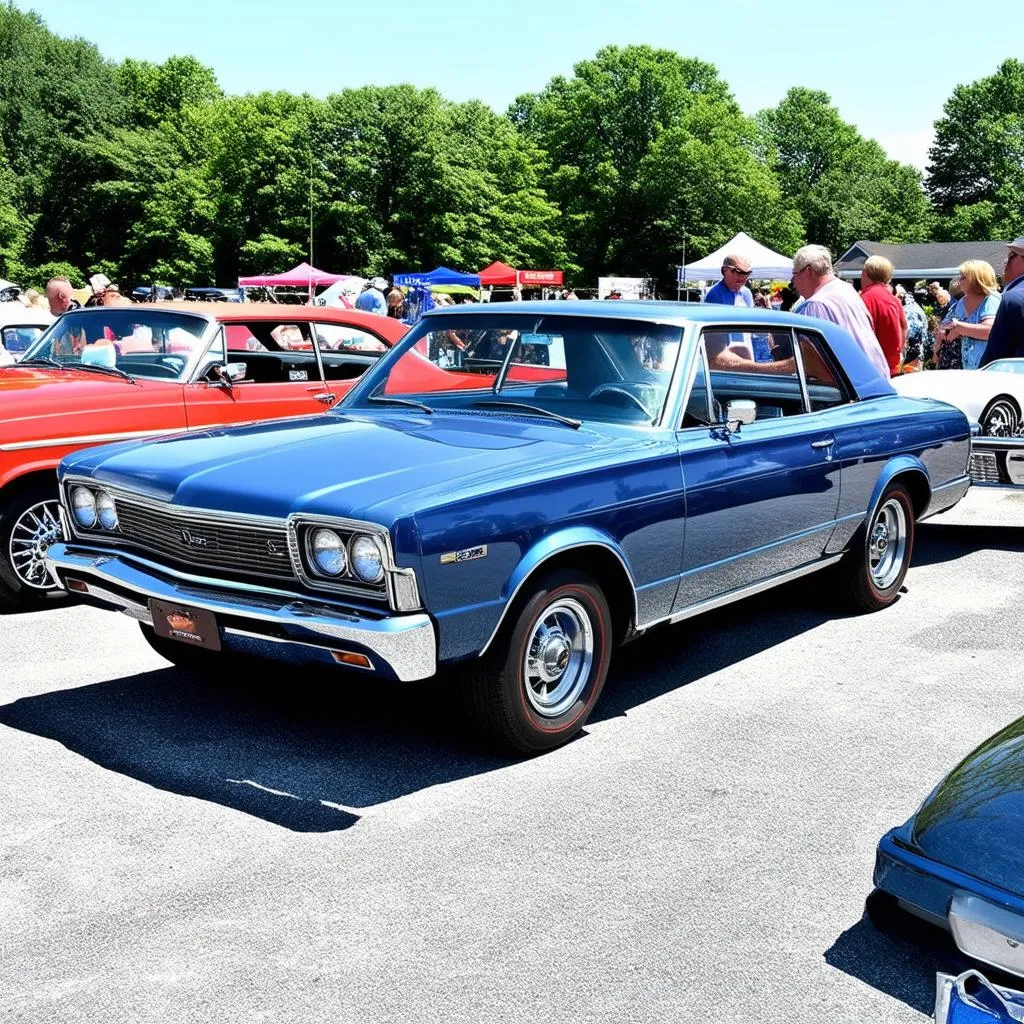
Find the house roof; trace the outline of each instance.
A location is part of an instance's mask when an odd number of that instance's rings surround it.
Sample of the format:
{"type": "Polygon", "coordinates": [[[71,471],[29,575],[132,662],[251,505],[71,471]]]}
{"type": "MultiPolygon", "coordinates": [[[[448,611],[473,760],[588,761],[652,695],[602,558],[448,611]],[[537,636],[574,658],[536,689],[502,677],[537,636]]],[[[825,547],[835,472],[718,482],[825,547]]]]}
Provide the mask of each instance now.
{"type": "Polygon", "coordinates": [[[995,268],[997,274],[1001,273],[1005,262],[1007,242],[999,241],[935,242],[904,244],[891,244],[859,239],[841,256],[837,264],[837,272],[840,277],[857,277],[869,255],[882,255],[891,261],[896,271],[895,276],[904,278],[951,277],[957,273],[959,265],[970,259],[983,259],[995,268]]]}

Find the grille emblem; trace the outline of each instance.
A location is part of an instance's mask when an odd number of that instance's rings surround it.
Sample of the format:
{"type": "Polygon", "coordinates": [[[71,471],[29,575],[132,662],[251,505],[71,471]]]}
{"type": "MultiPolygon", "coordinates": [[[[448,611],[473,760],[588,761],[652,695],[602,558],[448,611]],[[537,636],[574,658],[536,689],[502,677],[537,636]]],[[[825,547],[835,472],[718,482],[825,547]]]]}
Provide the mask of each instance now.
{"type": "Polygon", "coordinates": [[[274,540],[266,540],[266,549],[269,554],[273,555],[279,553],[279,548],[277,544],[274,540]]]}
{"type": "Polygon", "coordinates": [[[183,542],[188,546],[194,548],[206,548],[210,545],[207,537],[193,533],[187,529],[182,529],[180,532],[183,542]]]}

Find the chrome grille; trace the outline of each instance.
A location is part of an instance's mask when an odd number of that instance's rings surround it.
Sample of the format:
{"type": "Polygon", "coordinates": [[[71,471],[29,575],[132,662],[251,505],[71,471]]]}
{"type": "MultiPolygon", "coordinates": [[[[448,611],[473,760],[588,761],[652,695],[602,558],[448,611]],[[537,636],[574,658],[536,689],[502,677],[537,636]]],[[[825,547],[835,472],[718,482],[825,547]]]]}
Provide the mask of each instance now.
{"type": "Polygon", "coordinates": [[[990,452],[974,451],[970,457],[970,476],[973,483],[999,483],[1000,479],[996,455],[990,452]]]}
{"type": "Polygon", "coordinates": [[[289,552],[287,529],[283,523],[279,526],[180,512],[170,505],[158,507],[117,496],[116,503],[120,535],[137,548],[171,558],[186,565],[295,581],[289,552]]]}

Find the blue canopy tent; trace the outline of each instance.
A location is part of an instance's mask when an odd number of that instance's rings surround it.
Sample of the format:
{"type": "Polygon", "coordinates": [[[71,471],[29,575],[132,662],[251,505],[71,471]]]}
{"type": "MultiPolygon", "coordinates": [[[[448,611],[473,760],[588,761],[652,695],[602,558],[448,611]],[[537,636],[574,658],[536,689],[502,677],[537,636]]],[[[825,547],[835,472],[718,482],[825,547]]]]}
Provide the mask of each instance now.
{"type": "Polygon", "coordinates": [[[480,288],[480,279],[478,274],[467,274],[443,266],[439,266],[433,270],[425,273],[412,273],[396,274],[393,279],[396,286],[403,287],[418,285],[428,286],[435,285],[463,285],[475,288],[480,288]]]}

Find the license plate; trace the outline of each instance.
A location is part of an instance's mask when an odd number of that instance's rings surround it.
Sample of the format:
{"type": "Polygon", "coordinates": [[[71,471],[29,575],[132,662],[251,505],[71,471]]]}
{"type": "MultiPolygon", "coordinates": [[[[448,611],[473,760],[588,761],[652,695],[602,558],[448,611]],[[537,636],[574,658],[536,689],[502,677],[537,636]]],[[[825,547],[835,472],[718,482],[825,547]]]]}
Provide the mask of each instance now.
{"type": "Polygon", "coordinates": [[[154,629],[158,636],[213,650],[221,650],[221,644],[219,632],[214,614],[205,610],[191,608],[187,606],[152,599],[149,603],[154,629]]]}

